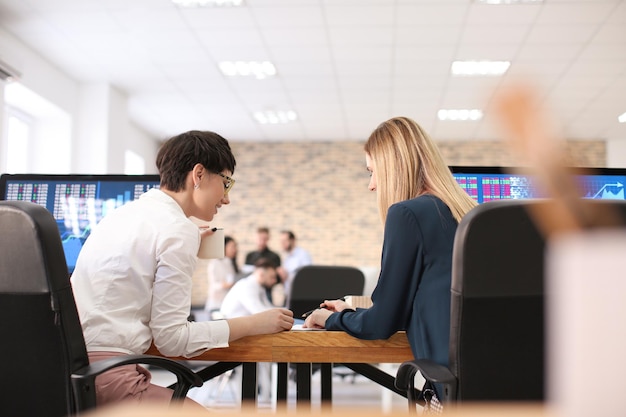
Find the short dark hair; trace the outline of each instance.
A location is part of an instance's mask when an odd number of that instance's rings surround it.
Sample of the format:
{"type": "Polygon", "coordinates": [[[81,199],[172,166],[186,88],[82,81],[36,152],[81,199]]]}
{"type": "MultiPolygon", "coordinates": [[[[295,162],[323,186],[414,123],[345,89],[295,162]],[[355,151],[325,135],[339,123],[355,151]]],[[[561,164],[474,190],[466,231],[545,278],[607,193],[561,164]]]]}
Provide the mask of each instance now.
{"type": "Polygon", "coordinates": [[[291,240],[295,240],[296,238],[294,233],[290,230],[283,230],[280,232],[289,236],[287,237],[291,240]]]}
{"type": "Polygon", "coordinates": [[[268,234],[270,233],[269,228],[265,226],[262,226],[257,228],[257,233],[263,233],[268,234]]]}
{"type": "Polygon", "coordinates": [[[255,261],[254,266],[257,268],[268,268],[275,269],[278,267],[277,266],[273,261],[268,258],[264,257],[260,257],[255,261]]]}
{"type": "MultiPolygon", "coordinates": [[[[232,258],[231,262],[235,272],[236,273],[238,274],[240,272],[239,267],[237,263],[236,255],[234,258],[232,258]]],[[[237,243],[235,239],[231,236],[229,235],[225,235],[225,245],[232,241],[236,243],[237,243]]]]}
{"type": "Polygon", "coordinates": [[[160,176],[160,183],[162,187],[175,192],[184,190],[186,176],[193,168],[198,163],[211,172],[219,173],[225,170],[234,173],[236,162],[228,141],[218,134],[210,131],[202,131],[192,130],[173,137],[164,142],[157,154],[156,163],[160,176]]]}

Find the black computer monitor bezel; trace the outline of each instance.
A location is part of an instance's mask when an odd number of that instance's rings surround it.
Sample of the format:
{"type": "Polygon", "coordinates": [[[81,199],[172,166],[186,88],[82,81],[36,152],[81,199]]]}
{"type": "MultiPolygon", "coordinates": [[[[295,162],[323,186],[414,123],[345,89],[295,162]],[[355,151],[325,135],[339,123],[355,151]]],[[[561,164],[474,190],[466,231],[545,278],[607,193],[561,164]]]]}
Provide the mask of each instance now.
{"type": "Polygon", "coordinates": [[[0,200],[4,200],[7,189],[7,183],[10,181],[22,180],[27,181],[39,180],[46,181],[83,181],[87,182],[106,181],[135,182],[160,182],[160,176],[157,174],[31,174],[12,174],[4,173],[0,175],[0,200]]]}
{"type": "MultiPolygon", "coordinates": [[[[516,166],[483,166],[461,165],[450,165],[449,168],[452,173],[466,173],[509,174],[531,174],[535,171],[532,167],[516,166]]],[[[566,170],[570,173],[576,175],[619,175],[626,176],[626,168],[589,167],[567,167],[566,170]]]]}
{"type": "MultiPolygon", "coordinates": [[[[529,175],[534,172],[533,168],[520,166],[482,166],[460,165],[450,165],[449,168],[452,173],[461,173],[476,174],[480,173],[491,174],[522,174],[529,175]]],[[[589,167],[567,167],[566,170],[570,173],[576,175],[613,175],[626,176],[626,168],[589,167]]]]}

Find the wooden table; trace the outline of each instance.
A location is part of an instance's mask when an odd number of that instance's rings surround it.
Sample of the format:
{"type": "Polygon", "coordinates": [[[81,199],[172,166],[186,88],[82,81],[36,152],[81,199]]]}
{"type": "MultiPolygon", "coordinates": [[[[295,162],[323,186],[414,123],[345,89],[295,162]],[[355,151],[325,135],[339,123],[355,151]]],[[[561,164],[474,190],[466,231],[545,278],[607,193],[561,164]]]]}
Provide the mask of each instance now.
{"type": "MultiPolygon", "coordinates": [[[[208,366],[197,373],[206,381],[243,363],[242,398],[244,404],[255,403],[257,394],[256,373],[256,362],[273,362],[278,364],[277,399],[279,408],[286,407],[288,369],[288,363],[296,364],[297,404],[310,407],[311,389],[311,363],[321,363],[321,394],[322,404],[329,405],[332,398],[332,364],[341,364],[393,391],[406,397],[404,392],[397,390],[394,385],[394,377],[371,364],[384,363],[398,363],[414,359],[405,332],[399,332],[384,340],[361,340],[339,331],[312,331],[292,331],[266,335],[249,336],[230,343],[230,347],[211,349],[193,358],[176,358],[183,360],[206,361],[218,361],[214,365],[208,366]]],[[[156,348],[152,347],[145,353],[162,356],[156,348]]]]}

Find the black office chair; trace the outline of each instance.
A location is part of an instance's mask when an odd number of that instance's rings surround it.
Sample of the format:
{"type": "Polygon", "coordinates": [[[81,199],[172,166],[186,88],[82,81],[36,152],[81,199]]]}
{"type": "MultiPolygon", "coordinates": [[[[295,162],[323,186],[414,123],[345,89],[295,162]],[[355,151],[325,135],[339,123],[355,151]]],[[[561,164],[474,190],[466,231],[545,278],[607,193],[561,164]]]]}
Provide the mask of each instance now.
{"type": "Polygon", "coordinates": [[[161,357],[142,355],[129,355],[96,362],[90,365],[69,279],[62,245],[55,220],[45,208],[34,203],[17,201],[1,201],[0,206],[0,299],[0,358],[2,362],[0,378],[0,416],[46,416],[59,417],[77,414],[96,406],[94,381],[96,376],[117,366],[138,363],[158,366],[174,373],[177,377],[174,399],[183,398],[191,386],[202,386],[202,380],[193,372],[177,362],[161,357]]]}
{"type": "MultiPolygon", "coordinates": [[[[294,312],[294,318],[301,318],[302,314],[319,307],[320,303],[326,300],[338,299],[348,295],[362,295],[365,285],[365,277],[362,271],[358,268],[346,266],[308,265],[297,270],[291,283],[287,301],[287,308],[294,312]]],[[[317,372],[318,368],[322,370],[322,379],[327,381],[331,376],[331,364],[303,364],[299,365],[291,364],[292,368],[302,366],[301,370],[296,373],[306,378],[311,372],[317,372]]],[[[343,378],[351,375],[354,382],[355,373],[351,371],[340,371],[336,369],[335,373],[343,378]]],[[[323,397],[327,394],[322,393],[323,397]]]]}
{"type": "MultiPolygon", "coordinates": [[[[405,362],[399,367],[396,378],[396,387],[407,391],[410,410],[415,411],[415,403],[419,394],[414,388],[414,378],[418,370],[429,383],[439,383],[443,388],[443,403],[466,401],[543,401],[544,394],[544,239],[535,226],[527,210],[530,205],[543,205],[545,200],[510,200],[484,203],[470,211],[460,222],[454,241],[451,296],[451,322],[449,352],[449,364],[447,368],[426,359],[405,362]]],[[[626,217],[626,201],[593,200],[584,204],[612,204],[626,217]]]]}
{"type": "Polygon", "coordinates": [[[287,308],[293,311],[295,318],[300,318],[303,313],[316,308],[325,300],[337,299],[349,295],[362,295],[365,284],[365,277],[362,271],[355,267],[339,266],[308,265],[301,268],[297,271],[290,285],[287,308]]]}

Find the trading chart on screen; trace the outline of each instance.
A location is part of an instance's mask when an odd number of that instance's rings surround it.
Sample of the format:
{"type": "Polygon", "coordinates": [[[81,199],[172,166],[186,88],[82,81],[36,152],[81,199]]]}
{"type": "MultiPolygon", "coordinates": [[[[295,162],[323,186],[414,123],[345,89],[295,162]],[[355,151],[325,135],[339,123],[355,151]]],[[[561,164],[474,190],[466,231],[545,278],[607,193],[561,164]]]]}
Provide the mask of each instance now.
{"type": "Polygon", "coordinates": [[[69,273],[73,271],[81,248],[95,225],[114,209],[138,198],[149,189],[159,187],[159,175],[47,175],[25,174],[9,175],[5,174],[0,177],[0,197],[5,200],[29,201],[43,206],[51,212],[56,220],[63,245],[69,273]]]}

